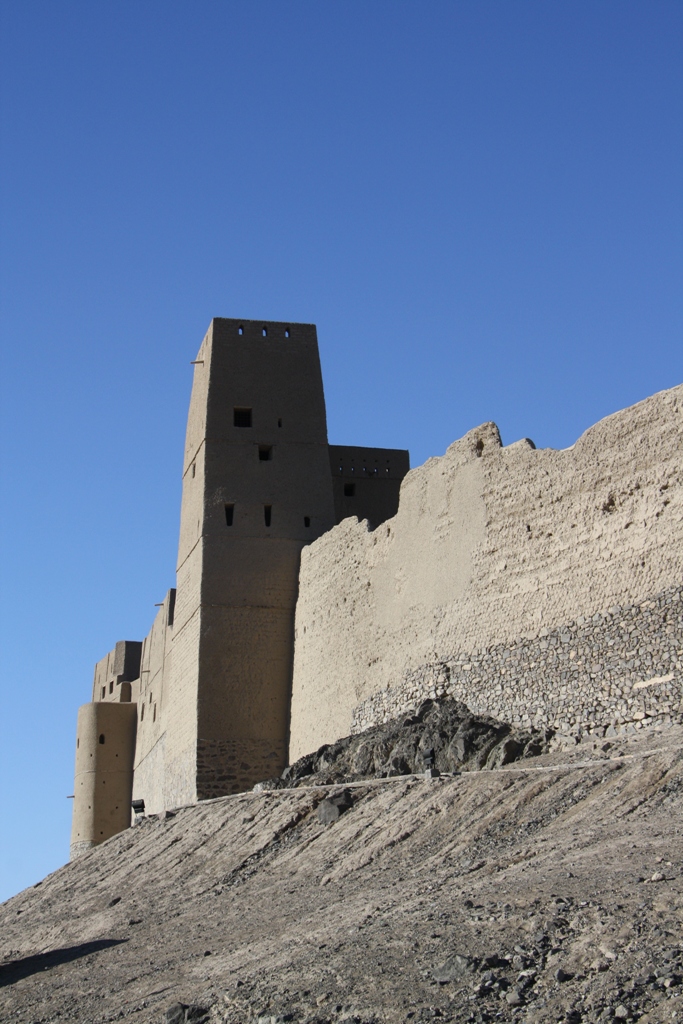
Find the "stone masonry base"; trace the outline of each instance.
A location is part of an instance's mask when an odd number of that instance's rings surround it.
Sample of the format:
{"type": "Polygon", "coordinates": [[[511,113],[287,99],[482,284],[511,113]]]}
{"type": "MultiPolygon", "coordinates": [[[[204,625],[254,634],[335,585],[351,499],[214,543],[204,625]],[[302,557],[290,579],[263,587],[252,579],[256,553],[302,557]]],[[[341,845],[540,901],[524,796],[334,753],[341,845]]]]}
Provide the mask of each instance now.
{"type": "Polygon", "coordinates": [[[286,765],[286,751],[284,743],[277,748],[271,743],[252,741],[220,741],[199,739],[197,743],[197,799],[202,800],[250,790],[254,784],[279,774],[286,765]]]}
{"type": "Polygon", "coordinates": [[[398,686],[376,693],[353,709],[352,733],[358,732],[416,708],[424,699],[449,695],[465,703],[474,713],[485,713],[515,725],[546,727],[578,737],[587,733],[606,735],[634,731],[648,724],[683,722],[683,586],[663,591],[645,602],[626,607],[612,606],[603,613],[573,621],[560,628],[540,633],[538,637],[494,646],[466,654],[457,652],[408,673],[398,686]]]}

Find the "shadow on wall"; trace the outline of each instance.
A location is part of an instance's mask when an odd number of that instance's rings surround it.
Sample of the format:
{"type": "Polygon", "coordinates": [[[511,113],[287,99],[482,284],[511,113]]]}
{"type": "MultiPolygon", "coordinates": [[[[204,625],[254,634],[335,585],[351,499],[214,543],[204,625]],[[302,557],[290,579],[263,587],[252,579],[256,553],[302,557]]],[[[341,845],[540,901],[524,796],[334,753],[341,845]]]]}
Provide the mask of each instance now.
{"type": "Polygon", "coordinates": [[[0,988],[9,985],[37,973],[42,972],[52,967],[67,963],[128,941],[128,939],[103,939],[54,950],[50,952],[17,959],[0,965],[0,988]]]}

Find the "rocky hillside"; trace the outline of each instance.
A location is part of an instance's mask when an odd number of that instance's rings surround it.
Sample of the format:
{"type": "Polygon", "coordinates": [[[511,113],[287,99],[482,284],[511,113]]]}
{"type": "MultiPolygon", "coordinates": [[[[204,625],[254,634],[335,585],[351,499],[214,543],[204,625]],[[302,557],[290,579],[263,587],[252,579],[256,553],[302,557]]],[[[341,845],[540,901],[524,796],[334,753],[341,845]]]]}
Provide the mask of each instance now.
{"type": "Polygon", "coordinates": [[[139,823],[0,907],[0,1020],[19,1023],[194,1022],[258,1023],[482,1021],[565,1022],[623,1020],[670,1022],[682,1019],[683,809],[683,729],[673,727],[659,733],[642,729],[634,739],[549,753],[497,768],[437,778],[400,777],[323,787],[310,775],[296,787],[222,798],[139,823]]]}
{"type": "Polygon", "coordinates": [[[486,715],[474,715],[465,704],[449,698],[438,700],[426,700],[415,713],[322,746],[314,753],[305,756],[286,768],[280,777],[262,784],[261,789],[294,787],[301,785],[341,783],[376,778],[386,778],[424,772],[428,767],[446,773],[497,768],[524,758],[537,756],[548,751],[553,735],[551,730],[520,730],[486,715]]]}

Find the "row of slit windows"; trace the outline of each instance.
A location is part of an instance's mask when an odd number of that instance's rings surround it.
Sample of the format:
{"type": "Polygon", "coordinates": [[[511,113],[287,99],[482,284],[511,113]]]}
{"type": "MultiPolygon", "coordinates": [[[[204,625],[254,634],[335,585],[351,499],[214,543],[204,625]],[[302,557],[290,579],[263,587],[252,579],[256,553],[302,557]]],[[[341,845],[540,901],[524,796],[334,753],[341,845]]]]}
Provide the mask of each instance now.
{"type": "MultiPolygon", "coordinates": [[[[268,326],[264,325],[261,331],[262,337],[267,337],[269,332],[268,331],[268,326]]],[[[284,330],[284,334],[285,338],[290,338],[290,328],[286,327],[284,330]]],[[[240,325],[238,328],[238,335],[243,336],[244,334],[244,326],[240,325]]]]}
{"type": "MultiPolygon", "coordinates": [[[[227,526],[232,527],[234,523],[235,503],[225,504],[225,517],[227,526]]],[[[272,505],[268,504],[263,506],[264,524],[266,528],[270,528],[272,523],[272,505]]],[[[303,516],[304,528],[309,528],[311,524],[311,516],[303,516]]]]}
{"type": "MultiPolygon", "coordinates": [[[[358,469],[358,475],[362,474],[368,476],[379,476],[381,471],[377,466],[368,468],[365,464],[363,467],[358,469]]],[[[356,475],[356,467],[352,465],[351,467],[346,470],[346,474],[356,475]]],[[[340,465],[339,468],[339,474],[344,476],[344,467],[340,465]]],[[[384,471],[386,475],[390,473],[390,468],[387,466],[384,471]]]]}
{"type": "MultiPolygon", "coordinates": [[[[258,457],[259,461],[272,461],[273,457],[273,445],[260,444],[258,447],[258,457]]],[[[359,471],[359,475],[361,474],[367,477],[378,477],[380,474],[380,470],[377,466],[368,468],[365,464],[359,471]]],[[[191,471],[191,476],[194,478],[196,474],[196,464],[192,462],[191,471]]],[[[356,468],[352,466],[347,470],[347,474],[355,475],[356,468]]],[[[344,467],[340,465],[339,470],[340,475],[344,475],[344,467]]],[[[390,468],[387,466],[384,472],[390,474],[390,468]]]]}

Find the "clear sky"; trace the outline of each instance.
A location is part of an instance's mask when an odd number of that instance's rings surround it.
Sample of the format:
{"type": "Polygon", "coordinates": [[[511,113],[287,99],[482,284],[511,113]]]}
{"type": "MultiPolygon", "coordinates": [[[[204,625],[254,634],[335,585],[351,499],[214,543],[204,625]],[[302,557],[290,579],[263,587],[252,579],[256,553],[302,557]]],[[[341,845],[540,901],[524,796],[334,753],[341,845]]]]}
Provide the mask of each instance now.
{"type": "Polygon", "coordinates": [[[683,6],[679,0],[429,0],[325,0],[115,0],[4,0],[0,6],[1,174],[0,268],[2,353],[2,725],[0,779],[3,813],[0,897],[8,896],[62,864],[68,856],[76,711],[90,697],[93,666],[119,639],[142,639],[174,578],[183,440],[191,377],[191,362],[212,316],[312,321],[318,324],[331,442],[408,447],[415,466],[482,421],[496,420],[506,444],[527,435],[539,446],[566,447],[599,418],[683,380],[683,61],[683,6]]]}

